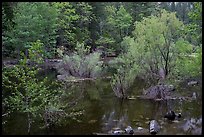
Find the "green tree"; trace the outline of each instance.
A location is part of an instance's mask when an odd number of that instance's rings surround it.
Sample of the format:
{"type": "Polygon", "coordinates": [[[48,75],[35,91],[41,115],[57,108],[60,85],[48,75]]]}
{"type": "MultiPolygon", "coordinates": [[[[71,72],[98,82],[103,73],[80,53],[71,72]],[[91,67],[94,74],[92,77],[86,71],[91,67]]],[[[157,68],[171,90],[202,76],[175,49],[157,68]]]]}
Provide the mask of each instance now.
{"type": "MultiPolygon", "coordinates": [[[[30,130],[33,119],[37,116],[44,118],[44,112],[48,110],[46,109],[55,108],[58,112],[58,110],[63,109],[64,105],[60,102],[61,93],[62,93],[60,89],[58,89],[59,86],[54,82],[50,82],[47,77],[46,77],[41,80],[40,80],[36,77],[39,70],[40,69],[35,67],[37,66],[28,67],[27,64],[27,58],[22,52],[23,59],[20,60],[20,64],[18,64],[11,68],[3,68],[2,78],[3,80],[2,84],[3,88],[4,89],[2,93],[3,97],[3,101],[4,107],[6,106],[11,112],[16,111],[26,113],[28,117],[28,133],[30,133],[30,130]],[[56,88],[55,90],[51,89],[54,85],[56,88]]],[[[35,62],[38,62],[43,60],[41,55],[43,44],[38,41],[37,42],[31,43],[33,48],[29,49],[33,51],[29,54],[30,59],[35,62]],[[38,56],[38,58],[35,57],[38,56]]]]}
{"type": "Polygon", "coordinates": [[[144,51],[141,53],[145,52],[146,53],[142,55],[141,61],[146,62],[146,63],[143,69],[144,70],[148,72],[152,72],[152,74],[158,74],[160,68],[162,68],[165,72],[166,77],[170,72],[172,67],[173,60],[177,57],[174,54],[174,48],[173,48],[175,43],[180,36],[180,31],[178,30],[182,29],[183,25],[181,21],[180,21],[176,18],[175,13],[168,13],[167,11],[163,10],[160,15],[156,16],[152,16],[148,18],[145,18],[144,20],[140,22],[136,22],[135,25],[134,37],[137,38],[137,42],[142,46],[144,51]]]}
{"type": "Polygon", "coordinates": [[[115,40],[121,42],[123,38],[124,37],[128,35],[128,29],[130,26],[132,22],[132,18],[128,12],[127,12],[123,6],[120,6],[118,10],[113,6],[107,6],[106,9],[109,14],[109,16],[107,18],[107,22],[112,28],[113,31],[115,28],[116,32],[114,32],[120,35],[119,40],[117,39],[115,40]]]}
{"type": "Polygon", "coordinates": [[[200,46],[202,43],[202,6],[201,2],[194,2],[193,5],[194,7],[188,14],[191,20],[192,20],[190,24],[188,26],[187,24],[187,29],[186,29],[190,36],[192,36],[194,41],[193,44],[198,45],[200,46]]]}
{"type": "Polygon", "coordinates": [[[119,43],[122,41],[123,37],[130,35],[127,33],[129,32],[128,30],[131,25],[132,21],[132,17],[131,16],[126,10],[122,4],[118,9],[115,7],[111,5],[112,6],[106,6],[105,9],[107,13],[107,19],[106,17],[107,23],[106,32],[104,37],[106,38],[107,37],[108,39],[113,38],[115,42],[114,44],[115,46],[113,47],[117,54],[121,52],[120,49],[119,43]]]}
{"type": "Polygon", "coordinates": [[[128,47],[126,52],[124,54],[120,54],[119,56],[112,61],[110,61],[110,65],[114,68],[116,69],[116,73],[112,76],[110,83],[111,83],[111,86],[116,96],[120,98],[128,98],[128,92],[130,92],[129,90],[133,84],[136,77],[139,73],[140,72],[139,68],[140,69],[137,63],[137,59],[136,55],[138,55],[141,53],[138,53],[139,50],[132,49],[136,44],[134,40],[130,38],[126,38],[124,41],[124,46],[128,47]]]}
{"type": "Polygon", "coordinates": [[[2,53],[3,57],[6,56],[10,56],[8,55],[12,54],[12,50],[14,50],[13,48],[7,45],[8,37],[6,34],[11,31],[14,26],[15,25],[13,19],[14,19],[13,6],[12,8],[11,3],[7,2],[3,2],[2,5],[2,53]]]}
{"type": "Polygon", "coordinates": [[[79,17],[79,18],[76,22],[75,27],[76,25],[76,38],[75,36],[76,41],[80,43],[84,43],[85,45],[89,45],[91,42],[90,33],[90,29],[89,31],[90,24],[94,17],[92,10],[93,10],[92,6],[90,5],[88,4],[90,3],[84,2],[74,2],[72,3],[74,7],[76,10],[76,12],[79,17]]]}
{"type": "Polygon", "coordinates": [[[74,48],[72,47],[76,42],[76,35],[75,33],[76,29],[76,25],[74,23],[80,18],[78,14],[77,15],[76,10],[71,3],[67,2],[56,2],[52,3],[54,7],[56,7],[58,11],[57,26],[58,29],[57,30],[58,37],[57,40],[57,46],[63,46],[69,49],[70,49],[74,48]]]}
{"type": "Polygon", "coordinates": [[[20,55],[20,51],[25,51],[30,46],[30,42],[33,42],[39,39],[43,42],[44,46],[44,51],[47,51],[47,56],[50,56],[54,54],[55,45],[56,41],[56,34],[57,14],[57,10],[52,6],[50,6],[50,4],[45,2],[41,3],[29,2],[19,2],[14,10],[15,11],[14,18],[15,26],[10,33],[6,34],[8,38],[8,42],[9,46],[15,47],[18,52],[18,55],[20,55]]]}
{"type": "Polygon", "coordinates": [[[193,46],[188,42],[183,39],[179,39],[175,44],[175,54],[178,54],[176,59],[175,61],[175,65],[170,76],[173,79],[180,79],[182,80],[191,77],[200,76],[198,75],[202,74],[202,47],[197,47],[195,51],[193,51],[193,46]]]}
{"type": "Polygon", "coordinates": [[[112,88],[116,95],[121,98],[127,97],[128,90],[131,86],[134,81],[135,77],[138,76],[144,78],[148,83],[148,81],[152,84],[156,84],[160,81],[161,82],[173,75],[178,64],[178,57],[188,55],[192,53],[192,45],[191,45],[185,41],[181,41],[181,33],[180,29],[183,29],[184,27],[183,23],[177,19],[175,13],[170,13],[162,9],[161,13],[156,16],[152,16],[144,18],[141,22],[135,22],[135,29],[133,33],[133,38],[126,37],[122,43],[123,46],[127,48],[125,53],[116,59],[116,65],[118,69],[112,78],[111,82],[112,88]],[[182,48],[187,52],[178,49],[181,43],[183,44],[182,48]],[[162,70],[165,73],[161,73],[162,70]],[[181,42],[179,45],[179,41],[181,42]]]}

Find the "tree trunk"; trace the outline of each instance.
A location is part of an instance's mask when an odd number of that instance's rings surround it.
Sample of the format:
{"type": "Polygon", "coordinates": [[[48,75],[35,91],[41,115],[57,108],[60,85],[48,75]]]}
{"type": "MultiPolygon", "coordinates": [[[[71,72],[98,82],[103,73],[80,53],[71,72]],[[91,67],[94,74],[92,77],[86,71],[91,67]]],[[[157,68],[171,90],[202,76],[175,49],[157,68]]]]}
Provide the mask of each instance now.
{"type": "Polygon", "coordinates": [[[28,135],[30,135],[30,131],[32,120],[30,114],[30,112],[27,112],[28,122],[28,135]]]}

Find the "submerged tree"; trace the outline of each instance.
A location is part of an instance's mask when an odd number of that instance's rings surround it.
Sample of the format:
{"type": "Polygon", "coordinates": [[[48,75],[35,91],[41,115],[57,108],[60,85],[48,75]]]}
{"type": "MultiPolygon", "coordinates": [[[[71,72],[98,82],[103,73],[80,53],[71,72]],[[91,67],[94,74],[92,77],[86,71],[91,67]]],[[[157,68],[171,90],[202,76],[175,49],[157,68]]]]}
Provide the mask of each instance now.
{"type": "Polygon", "coordinates": [[[111,86],[116,96],[120,98],[127,98],[128,96],[128,92],[134,81],[139,71],[139,67],[137,63],[136,64],[137,58],[135,57],[141,53],[138,52],[139,50],[132,49],[137,43],[132,39],[128,37],[124,40],[123,44],[126,48],[126,52],[118,57],[109,63],[111,64],[113,68],[116,68],[116,72],[112,77],[111,82],[111,86]]]}
{"type": "Polygon", "coordinates": [[[168,76],[169,72],[170,74],[173,66],[174,66],[175,60],[177,58],[177,54],[175,54],[175,42],[181,37],[180,32],[180,30],[184,27],[182,22],[177,19],[175,13],[170,13],[164,10],[162,10],[160,14],[156,16],[153,16],[146,18],[140,22],[136,22],[135,25],[135,29],[133,33],[136,40],[135,40],[141,47],[141,53],[145,53],[140,55],[139,63],[143,71],[143,75],[149,76],[146,74],[150,74],[150,76],[154,79],[152,80],[159,79],[160,79],[159,71],[161,68],[164,72],[164,77],[168,76]]]}
{"type": "MultiPolygon", "coordinates": [[[[153,84],[157,84],[159,81],[164,80],[174,71],[174,69],[178,62],[177,58],[181,56],[185,56],[192,53],[192,45],[188,44],[189,45],[183,48],[189,48],[188,52],[182,53],[182,51],[178,50],[179,46],[177,42],[182,39],[180,30],[184,27],[183,23],[176,18],[175,13],[170,13],[164,10],[162,10],[160,14],[156,16],[152,16],[145,18],[140,22],[135,22],[135,29],[133,33],[134,38],[125,38],[122,45],[127,48],[122,59],[124,63],[122,64],[120,69],[118,69],[115,75],[112,80],[112,87],[114,91],[121,92],[122,90],[122,93],[127,92],[127,87],[130,87],[133,80],[137,75],[149,81],[153,84]],[[126,60],[130,58],[131,62],[126,60]],[[120,71],[122,67],[124,71],[120,71]],[[120,88],[117,87],[120,83],[120,88]],[[125,71],[127,73],[120,73],[125,71]],[[124,76],[128,78],[126,80],[124,76]]],[[[115,95],[119,97],[124,97],[124,94],[120,95],[115,95]]]]}

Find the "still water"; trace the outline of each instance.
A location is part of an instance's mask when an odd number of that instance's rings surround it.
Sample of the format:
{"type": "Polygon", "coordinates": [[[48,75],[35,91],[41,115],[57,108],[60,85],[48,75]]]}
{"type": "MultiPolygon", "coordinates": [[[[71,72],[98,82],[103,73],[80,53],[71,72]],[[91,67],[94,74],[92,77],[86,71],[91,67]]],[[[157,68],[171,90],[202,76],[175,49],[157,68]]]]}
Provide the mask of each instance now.
{"type": "MultiPolygon", "coordinates": [[[[143,100],[138,98],[130,100],[122,100],[115,97],[113,92],[111,88],[109,80],[103,80],[90,81],[86,81],[76,84],[71,88],[65,89],[65,92],[70,92],[70,90],[76,90],[79,96],[80,91],[82,93],[77,105],[76,104],[76,108],[83,110],[83,115],[77,117],[77,120],[71,120],[68,118],[64,123],[60,125],[56,125],[50,130],[43,128],[43,124],[42,120],[36,120],[32,123],[31,130],[30,134],[53,135],[73,135],[77,134],[88,135],[99,133],[108,134],[112,130],[119,127],[119,128],[123,129],[128,126],[130,126],[135,130],[135,134],[140,134],[149,135],[149,122],[153,119],[157,120],[161,128],[157,135],[178,135],[201,134],[202,124],[202,97],[197,99],[191,102],[187,101],[178,100],[174,100],[166,102],[157,102],[149,100],[143,100]],[[173,109],[176,113],[182,112],[182,117],[176,121],[170,122],[164,119],[163,117],[168,110],[173,109]],[[137,130],[139,126],[140,130],[137,130]]],[[[18,113],[12,113],[9,117],[3,118],[3,121],[7,121],[2,125],[3,134],[18,134],[22,135],[27,134],[27,115],[18,113]]],[[[132,88],[131,93],[133,95],[141,94],[142,90],[145,86],[142,81],[138,80],[135,84],[134,88],[132,88]]],[[[195,90],[201,97],[202,93],[201,87],[196,87],[194,88],[190,88],[191,91],[195,90]]],[[[63,100],[66,101],[66,98],[63,100]]]]}

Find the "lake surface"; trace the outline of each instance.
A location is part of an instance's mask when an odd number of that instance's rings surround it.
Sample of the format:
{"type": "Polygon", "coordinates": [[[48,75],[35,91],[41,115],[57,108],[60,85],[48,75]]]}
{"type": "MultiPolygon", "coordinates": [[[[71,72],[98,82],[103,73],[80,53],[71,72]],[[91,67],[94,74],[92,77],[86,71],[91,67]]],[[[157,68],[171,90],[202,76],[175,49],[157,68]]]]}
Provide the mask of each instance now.
{"type": "MultiPolygon", "coordinates": [[[[55,125],[52,129],[48,129],[42,128],[43,124],[41,120],[35,120],[31,126],[31,134],[52,135],[69,135],[82,134],[88,135],[98,133],[102,133],[107,134],[112,130],[118,127],[122,129],[128,126],[130,126],[135,130],[135,134],[145,134],[149,135],[149,123],[151,119],[156,119],[161,127],[161,129],[157,135],[173,135],[182,134],[186,135],[195,134],[201,134],[202,126],[202,97],[192,101],[173,100],[166,102],[157,102],[149,100],[143,100],[138,98],[130,100],[122,100],[115,97],[113,92],[111,88],[109,80],[102,80],[90,81],[86,81],[76,84],[70,88],[65,89],[65,92],[69,92],[75,90],[77,96],[81,96],[76,107],[77,110],[82,110],[84,114],[78,117],[76,121],[68,118],[60,125],[55,125]],[[171,122],[164,119],[163,117],[169,109],[173,110],[177,113],[182,112],[182,117],[175,121],[171,122]],[[144,128],[142,130],[138,130],[138,127],[144,128]]],[[[10,134],[18,134],[22,135],[27,134],[27,115],[19,113],[14,113],[7,117],[3,117],[2,132],[7,135],[10,134]]],[[[140,80],[135,82],[134,86],[131,91],[131,95],[138,95],[142,93],[142,89],[146,85],[140,80]]],[[[184,92],[188,89],[190,93],[195,91],[200,96],[202,96],[202,86],[200,85],[195,87],[185,88],[178,89],[184,91],[174,91],[177,92],[184,92]]],[[[69,99],[64,98],[64,102],[69,99]]]]}

